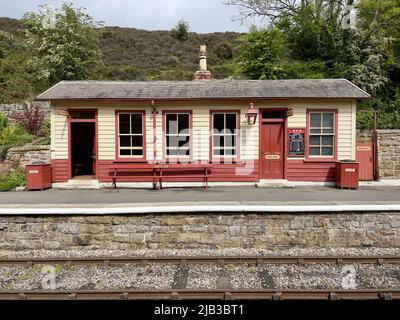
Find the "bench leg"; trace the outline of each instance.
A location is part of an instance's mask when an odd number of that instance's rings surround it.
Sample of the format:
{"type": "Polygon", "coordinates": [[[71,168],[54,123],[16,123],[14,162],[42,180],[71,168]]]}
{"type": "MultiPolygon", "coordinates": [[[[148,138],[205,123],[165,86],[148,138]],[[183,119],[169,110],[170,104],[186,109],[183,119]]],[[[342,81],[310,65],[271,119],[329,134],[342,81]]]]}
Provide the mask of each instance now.
{"type": "Polygon", "coordinates": [[[204,190],[207,191],[208,189],[208,171],[209,170],[205,169],[204,184],[204,190]]]}
{"type": "Polygon", "coordinates": [[[116,178],[116,171],[114,171],[114,174],[112,179],[113,189],[117,189],[116,178]]]}

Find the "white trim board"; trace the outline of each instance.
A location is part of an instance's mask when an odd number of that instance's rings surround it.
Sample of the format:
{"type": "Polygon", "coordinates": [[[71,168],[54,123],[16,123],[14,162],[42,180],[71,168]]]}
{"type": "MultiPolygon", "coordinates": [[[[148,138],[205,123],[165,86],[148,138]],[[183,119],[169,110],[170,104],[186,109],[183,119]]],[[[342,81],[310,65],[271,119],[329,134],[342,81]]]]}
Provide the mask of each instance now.
{"type": "Polygon", "coordinates": [[[358,213],[375,212],[400,212],[400,204],[384,205],[186,205],[176,206],[167,204],[162,206],[132,207],[107,207],[87,208],[83,207],[51,208],[0,208],[0,215],[56,215],[60,214],[69,215],[107,215],[130,214],[163,213],[169,214],[192,213],[267,213],[271,214],[282,213],[327,213],[350,212],[358,213]]]}

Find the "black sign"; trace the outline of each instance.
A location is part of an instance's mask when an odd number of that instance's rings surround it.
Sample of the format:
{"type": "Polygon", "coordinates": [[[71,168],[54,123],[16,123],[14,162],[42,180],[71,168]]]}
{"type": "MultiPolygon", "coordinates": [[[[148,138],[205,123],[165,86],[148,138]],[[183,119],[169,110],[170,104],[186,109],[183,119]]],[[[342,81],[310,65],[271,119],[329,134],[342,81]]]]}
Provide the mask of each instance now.
{"type": "Polygon", "coordinates": [[[289,129],[289,156],[304,156],[305,144],[305,129],[289,129]]]}

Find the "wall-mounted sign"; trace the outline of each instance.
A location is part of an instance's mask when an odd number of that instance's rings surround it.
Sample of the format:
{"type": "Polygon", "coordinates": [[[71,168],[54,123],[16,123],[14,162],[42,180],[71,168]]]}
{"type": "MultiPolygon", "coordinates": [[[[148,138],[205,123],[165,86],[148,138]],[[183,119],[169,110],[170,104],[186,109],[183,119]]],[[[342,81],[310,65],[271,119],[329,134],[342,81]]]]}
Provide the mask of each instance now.
{"type": "Polygon", "coordinates": [[[57,115],[59,115],[68,117],[69,115],[69,114],[68,110],[64,110],[60,109],[58,110],[57,111],[57,115]]]}
{"type": "Polygon", "coordinates": [[[291,156],[304,156],[305,152],[305,129],[303,128],[298,128],[294,129],[290,128],[289,131],[288,137],[289,147],[288,155],[291,156]]]}
{"type": "Polygon", "coordinates": [[[266,154],[265,157],[266,160],[278,160],[280,159],[280,155],[278,154],[266,154]]]}

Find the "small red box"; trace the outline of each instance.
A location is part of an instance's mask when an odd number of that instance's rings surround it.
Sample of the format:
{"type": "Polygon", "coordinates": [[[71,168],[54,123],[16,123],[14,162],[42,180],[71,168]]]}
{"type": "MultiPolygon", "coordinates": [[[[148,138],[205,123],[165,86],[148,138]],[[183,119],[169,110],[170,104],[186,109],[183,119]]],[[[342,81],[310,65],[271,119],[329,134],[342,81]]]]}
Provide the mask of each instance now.
{"type": "Polygon", "coordinates": [[[31,165],[26,165],[26,190],[43,190],[49,188],[51,188],[52,184],[51,169],[51,164],[33,164],[31,165]]]}
{"type": "Polygon", "coordinates": [[[342,161],[337,163],[336,164],[336,186],[341,189],[345,188],[358,189],[359,183],[359,162],[353,161],[342,161]]]}

